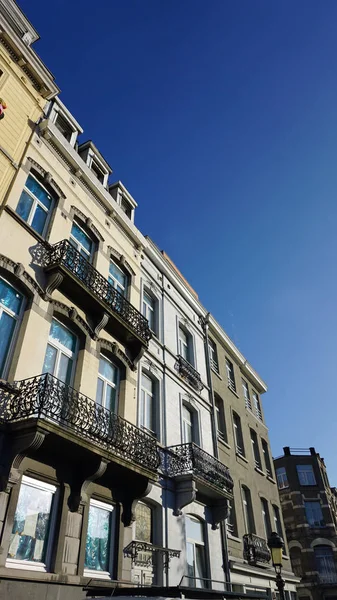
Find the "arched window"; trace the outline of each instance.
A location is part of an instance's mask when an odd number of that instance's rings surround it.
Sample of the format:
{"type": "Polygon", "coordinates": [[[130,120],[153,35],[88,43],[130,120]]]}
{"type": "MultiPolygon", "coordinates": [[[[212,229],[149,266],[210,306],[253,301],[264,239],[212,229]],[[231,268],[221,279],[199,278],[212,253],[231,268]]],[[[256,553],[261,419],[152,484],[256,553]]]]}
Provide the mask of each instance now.
{"type": "Polygon", "coordinates": [[[99,362],[99,370],[96,395],[96,402],[112,412],[117,413],[118,394],[120,377],[119,374],[119,369],[108,359],[101,354],[99,362]]]}
{"type": "Polygon", "coordinates": [[[314,552],[317,570],[319,574],[319,578],[322,583],[335,583],[337,575],[335,562],[334,561],[334,555],[332,547],[328,546],[320,545],[314,546],[314,552]]]}
{"type": "Polygon", "coordinates": [[[90,262],[92,262],[95,250],[95,241],[93,237],[87,230],[87,229],[76,220],[74,220],[71,231],[69,241],[84,258],[90,262]]]}
{"type": "Polygon", "coordinates": [[[32,171],[28,177],[25,184],[24,189],[21,194],[16,210],[17,214],[25,221],[38,233],[43,236],[45,235],[47,229],[54,203],[54,199],[46,187],[32,171]]]}
{"type": "Polygon", "coordinates": [[[153,534],[152,513],[152,509],[147,505],[138,501],[135,512],[136,519],[135,522],[135,539],[142,542],[151,543],[153,542],[153,534]]]}
{"type": "Polygon", "coordinates": [[[43,373],[49,373],[68,385],[72,385],[75,371],[78,343],[77,336],[60,322],[55,317],[52,321],[49,335],[49,339],[46,352],[43,369],[43,373]]]}
{"type": "Polygon", "coordinates": [[[202,588],[207,587],[207,575],[206,556],[204,534],[204,523],[197,518],[191,515],[186,515],[185,519],[186,535],[186,547],[187,573],[188,585],[192,587],[202,588]]]}
{"type": "Polygon", "coordinates": [[[10,359],[21,320],[24,306],[24,296],[20,293],[7,281],[0,276],[0,378],[4,378],[8,371],[10,359]]]}

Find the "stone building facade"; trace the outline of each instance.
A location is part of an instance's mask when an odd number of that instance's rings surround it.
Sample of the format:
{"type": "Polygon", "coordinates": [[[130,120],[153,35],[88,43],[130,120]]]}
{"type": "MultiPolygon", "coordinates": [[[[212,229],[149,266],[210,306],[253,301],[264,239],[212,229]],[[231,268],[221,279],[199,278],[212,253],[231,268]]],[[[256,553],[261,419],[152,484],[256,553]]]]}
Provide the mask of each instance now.
{"type": "Polygon", "coordinates": [[[316,600],[324,598],[337,598],[337,527],[336,494],[335,488],[330,487],[326,466],[324,461],[313,447],[308,449],[296,449],[285,447],[283,456],[274,459],[284,521],[293,571],[300,579],[297,589],[299,600],[316,600]]]}

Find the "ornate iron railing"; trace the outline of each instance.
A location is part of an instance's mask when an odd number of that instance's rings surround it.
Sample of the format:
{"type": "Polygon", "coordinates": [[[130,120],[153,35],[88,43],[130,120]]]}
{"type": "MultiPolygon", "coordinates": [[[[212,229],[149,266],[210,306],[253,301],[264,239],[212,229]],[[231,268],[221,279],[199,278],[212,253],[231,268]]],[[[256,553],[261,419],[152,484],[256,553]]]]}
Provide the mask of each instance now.
{"type": "Polygon", "coordinates": [[[46,251],[46,267],[62,266],[79,280],[111,311],[119,316],[129,326],[133,329],[135,333],[147,343],[152,336],[147,319],[117,290],[92,266],[88,260],[84,258],[68,240],[63,240],[53,245],[48,247],[46,251]]]}
{"type": "Polygon", "coordinates": [[[156,439],[140,429],[49,374],[46,374],[16,382],[10,385],[4,383],[0,387],[0,424],[12,423],[32,418],[53,422],[96,444],[103,449],[131,463],[135,463],[154,472],[158,469],[160,460],[158,452],[156,439]]]}
{"type": "Polygon", "coordinates": [[[172,446],[165,449],[164,454],[164,463],[163,470],[168,477],[173,477],[190,473],[213,485],[231,494],[234,484],[233,480],[227,467],[213,456],[209,454],[194,443],[187,443],[180,445],[172,446]]]}
{"type": "Polygon", "coordinates": [[[244,559],[248,561],[250,564],[254,564],[257,562],[269,562],[271,557],[270,551],[267,544],[266,540],[254,534],[245,534],[243,537],[243,553],[244,559]]]}
{"type": "Polygon", "coordinates": [[[189,362],[180,355],[178,355],[177,360],[175,364],[175,368],[183,378],[187,380],[190,384],[193,387],[200,392],[204,387],[204,386],[201,380],[201,376],[200,375],[189,362]]]}
{"type": "Polygon", "coordinates": [[[131,541],[123,550],[124,556],[131,558],[133,564],[140,566],[152,566],[154,557],[156,555],[161,555],[163,558],[163,568],[168,569],[170,558],[180,558],[181,551],[155,545],[150,543],[138,541],[131,541]]]}

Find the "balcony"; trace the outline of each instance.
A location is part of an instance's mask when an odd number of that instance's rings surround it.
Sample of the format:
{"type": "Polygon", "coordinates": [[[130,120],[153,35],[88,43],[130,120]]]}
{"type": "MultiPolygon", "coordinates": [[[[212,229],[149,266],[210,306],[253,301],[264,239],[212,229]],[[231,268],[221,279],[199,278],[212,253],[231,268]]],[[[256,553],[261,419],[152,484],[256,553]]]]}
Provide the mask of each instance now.
{"type": "Polygon", "coordinates": [[[71,442],[79,443],[90,449],[92,448],[107,460],[111,460],[129,468],[155,479],[159,463],[156,440],[150,435],[140,429],[49,374],[15,382],[10,385],[1,381],[0,388],[0,424],[3,430],[11,426],[11,431],[17,431],[21,428],[26,430],[29,423],[36,422],[38,429],[47,432],[49,437],[57,436],[57,452],[60,452],[62,437],[71,442]]]}
{"type": "Polygon", "coordinates": [[[180,355],[178,355],[177,360],[175,364],[175,368],[183,379],[187,381],[191,386],[199,392],[204,388],[200,375],[189,362],[180,355]]]}
{"type": "Polygon", "coordinates": [[[336,570],[333,568],[331,569],[326,569],[324,572],[318,573],[317,580],[318,578],[318,583],[327,585],[332,584],[336,584],[337,582],[337,574],[336,570]]]}
{"type": "Polygon", "coordinates": [[[44,267],[49,276],[46,293],[50,295],[56,288],[60,288],[66,295],[73,298],[77,303],[81,302],[84,308],[96,321],[93,328],[97,336],[103,327],[121,342],[127,346],[134,361],[140,356],[152,335],[146,318],[119,292],[74,248],[68,240],[63,240],[54,245],[46,247],[46,255],[44,267]]]}
{"type": "Polygon", "coordinates": [[[150,543],[137,541],[132,541],[124,548],[123,553],[125,557],[131,558],[132,564],[136,566],[147,567],[153,566],[157,557],[162,557],[162,565],[166,572],[168,571],[170,559],[173,558],[180,558],[181,551],[155,545],[150,543]]]}
{"type": "Polygon", "coordinates": [[[270,551],[267,544],[266,540],[254,534],[245,534],[243,537],[243,546],[244,544],[243,553],[244,559],[248,561],[248,563],[254,565],[258,562],[266,563],[270,561],[271,557],[270,551]]]}

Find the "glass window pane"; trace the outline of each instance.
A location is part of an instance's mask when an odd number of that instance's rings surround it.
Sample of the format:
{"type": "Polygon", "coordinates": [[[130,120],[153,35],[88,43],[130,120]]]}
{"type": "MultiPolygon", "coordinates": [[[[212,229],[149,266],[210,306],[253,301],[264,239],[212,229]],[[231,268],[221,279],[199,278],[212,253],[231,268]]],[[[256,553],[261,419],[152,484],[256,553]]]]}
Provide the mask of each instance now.
{"type": "Polygon", "coordinates": [[[186,536],[188,539],[192,539],[195,541],[203,544],[204,543],[203,536],[203,524],[198,520],[187,515],[186,520],[186,536]]]}
{"type": "Polygon", "coordinates": [[[0,277],[0,304],[4,307],[9,309],[17,315],[19,314],[22,304],[23,296],[15,290],[12,286],[2,279],[0,277]]]}
{"type": "Polygon", "coordinates": [[[22,484],[20,490],[9,547],[8,557],[25,561],[44,562],[49,530],[50,513],[51,509],[53,494],[51,491],[41,490],[26,484],[22,484]]]}
{"type": "Polygon", "coordinates": [[[126,282],[126,275],[119,269],[115,263],[111,262],[110,265],[109,271],[112,277],[120,283],[123,288],[125,288],[126,282]]]}
{"type": "Polygon", "coordinates": [[[72,226],[71,235],[78,241],[79,241],[82,246],[86,249],[89,254],[91,253],[92,246],[92,242],[89,236],[75,223],[74,222],[72,226]]]}
{"type": "Polygon", "coordinates": [[[72,333],[65,327],[62,324],[55,320],[53,320],[51,326],[50,334],[50,338],[54,339],[71,351],[74,352],[76,348],[76,336],[72,333]]]}
{"type": "Polygon", "coordinates": [[[206,576],[205,550],[204,546],[196,545],[195,549],[196,559],[196,570],[195,568],[196,574],[196,587],[205,587],[206,582],[203,580],[206,576]]]}
{"type": "Polygon", "coordinates": [[[65,354],[61,353],[58,370],[58,372],[56,375],[61,381],[69,385],[71,382],[71,378],[73,361],[67,356],[65,354]]]}
{"type": "Polygon", "coordinates": [[[28,220],[31,208],[32,208],[33,200],[31,196],[24,190],[23,190],[22,194],[21,194],[19,202],[16,209],[16,213],[23,219],[26,221],[28,220]]]}
{"type": "Polygon", "coordinates": [[[116,383],[117,375],[117,370],[115,366],[109,361],[101,356],[99,363],[99,373],[105,377],[105,378],[113,383],[116,383]]]}
{"type": "Polygon", "coordinates": [[[31,225],[34,230],[41,234],[43,233],[48,213],[38,205],[37,205],[31,225]]]}
{"type": "Polygon", "coordinates": [[[43,368],[43,373],[48,373],[52,375],[55,375],[55,366],[57,351],[54,347],[49,344],[47,346],[45,358],[43,368]]]}
{"type": "Polygon", "coordinates": [[[116,388],[113,387],[108,384],[106,384],[106,392],[105,403],[105,407],[112,412],[115,412],[116,408],[116,388]]]}
{"type": "Polygon", "coordinates": [[[52,198],[37,181],[30,174],[29,176],[26,183],[26,187],[33,193],[35,197],[39,199],[42,204],[48,209],[51,207],[52,198]]]}
{"type": "Polygon", "coordinates": [[[142,503],[138,503],[136,509],[136,524],[135,537],[137,541],[141,541],[149,543],[153,542],[152,541],[152,512],[150,507],[142,503]]]}
{"type": "Polygon", "coordinates": [[[151,296],[144,290],[143,294],[144,300],[147,304],[153,311],[154,303],[154,302],[151,296]]]}
{"type": "Polygon", "coordinates": [[[103,382],[99,377],[97,383],[96,398],[96,402],[101,405],[103,405],[103,398],[104,384],[103,382]]]}
{"type": "Polygon", "coordinates": [[[0,378],[2,375],[3,371],[8,354],[16,323],[15,319],[3,311],[2,314],[0,311],[0,378]]]}
{"type": "Polygon", "coordinates": [[[152,380],[147,376],[143,373],[142,376],[142,387],[152,394],[152,380]]]}
{"type": "Polygon", "coordinates": [[[98,571],[109,571],[109,552],[110,540],[111,518],[111,512],[102,508],[96,506],[90,505],[89,512],[88,527],[85,556],[85,568],[98,571]]]}
{"type": "Polygon", "coordinates": [[[194,544],[190,543],[186,543],[186,549],[187,571],[187,575],[192,579],[189,581],[189,585],[193,586],[194,584],[194,579],[195,575],[194,554],[194,544]]]}

